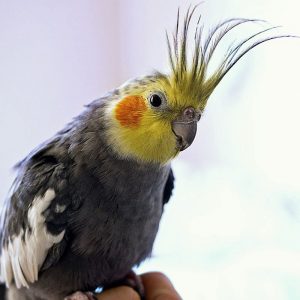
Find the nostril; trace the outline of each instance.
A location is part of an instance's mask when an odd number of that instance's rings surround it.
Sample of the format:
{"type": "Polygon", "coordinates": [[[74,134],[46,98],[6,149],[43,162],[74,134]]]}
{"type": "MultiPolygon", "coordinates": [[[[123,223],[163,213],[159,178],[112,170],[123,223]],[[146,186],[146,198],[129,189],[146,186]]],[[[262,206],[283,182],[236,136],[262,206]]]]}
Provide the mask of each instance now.
{"type": "Polygon", "coordinates": [[[195,118],[196,113],[194,109],[195,108],[189,107],[184,110],[184,115],[187,119],[192,120],[195,118]]]}

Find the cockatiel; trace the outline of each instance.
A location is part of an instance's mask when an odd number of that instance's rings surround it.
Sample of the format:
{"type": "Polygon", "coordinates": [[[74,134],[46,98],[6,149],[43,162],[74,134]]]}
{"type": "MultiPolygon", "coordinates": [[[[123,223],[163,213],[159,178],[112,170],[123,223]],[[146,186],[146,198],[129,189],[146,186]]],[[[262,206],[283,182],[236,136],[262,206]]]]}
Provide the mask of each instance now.
{"type": "Polygon", "coordinates": [[[273,36],[247,43],[271,28],[265,29],[247,38],[229,49],[217,70],[208,77],[207,70],[213,54],[220,41],[232,29],[242,24],[255,21],[248,19],[229,19],[219,24],[203,39],[202,26],[198,24],[195,32],[193,54],[190,62],[187,56],[187,44],[189,27],[195,8],[189,9],[184,19],[182,34],[179,33],[179,13],[173,40],[167,39],[171,69],[168,75],[158,72],[128,82],[88,105],[85,110],[62,130],[38,147],[16,166],[17,174],[9,196],[5,202],[1,217],[1,279],[8,286],[8,300],[38,299],[49,300],[74,299],[91,299],[91,291],[98,287],[108,287],[124,280],[134,266],[139,264],[150,255],[164,207],[172,193],[174,179],[170,163],[173,158],[192,144],[196,134],[197,126],[210,95],[221,80],[240,58],[250,50],[263,42],[284,36],[273,36]]]}

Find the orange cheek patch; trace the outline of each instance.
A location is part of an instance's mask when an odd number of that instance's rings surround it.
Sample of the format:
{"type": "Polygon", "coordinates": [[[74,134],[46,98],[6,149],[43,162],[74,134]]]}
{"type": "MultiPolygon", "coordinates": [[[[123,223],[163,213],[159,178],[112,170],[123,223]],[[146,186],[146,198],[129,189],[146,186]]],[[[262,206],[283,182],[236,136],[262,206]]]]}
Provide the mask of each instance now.
{"type": "Polygon", "coordinates": [[[141,96],[127,96],[120,101],[116,107],[115,112],[115,116],[122,126],[129,127],[133,127],[131,128],[137,127],[140,123],[142,117],[147,108],[144,98],[141,96]]]}

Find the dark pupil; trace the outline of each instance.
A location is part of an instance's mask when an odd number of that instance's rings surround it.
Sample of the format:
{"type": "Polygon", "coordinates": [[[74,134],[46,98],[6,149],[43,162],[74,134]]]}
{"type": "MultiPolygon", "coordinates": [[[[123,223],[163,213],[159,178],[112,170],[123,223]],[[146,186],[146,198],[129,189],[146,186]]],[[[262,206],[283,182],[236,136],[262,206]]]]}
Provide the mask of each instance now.
{"type": "Polygon", "coordinates": [[[150,101],[151,105],[155,107],[159,107],[161,105],[162,101],[159,95],[155,94],[153,96],[152,94],[150,101]]]}

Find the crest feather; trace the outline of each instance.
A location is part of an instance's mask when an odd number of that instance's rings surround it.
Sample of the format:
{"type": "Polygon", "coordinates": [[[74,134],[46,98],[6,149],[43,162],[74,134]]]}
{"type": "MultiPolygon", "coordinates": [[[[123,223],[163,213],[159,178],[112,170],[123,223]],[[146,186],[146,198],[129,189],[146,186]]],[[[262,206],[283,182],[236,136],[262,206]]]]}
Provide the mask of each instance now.
{"type": "Polygon", "coordinates": [[[263,22],[264,20],[240,18],[232,18],[224,20],[217,25],[208,33],[207,37],[203,37],[203,26],[201,23],[201,14],[198,18],[194,36],[194,46],[191,63],[188,62],[187,51],[189,31],[190,24],[195,12],[197,5],[192,8],[189,7],[183,21],[182,32],[179,34],[181,20],[179,8],[178,10],[176,27],[174,33],[171,37],[167,32],[167,41],[170,63],[172,72],[171,76],[174,82],[179,89],[187,90],[199,97],[205,106],[208,98],[219,83],[229,71],[244,55],[257,46],[268,41],[280,38],[289,37],[297,37],[290,35],[273,35],[266,37],[260,38],[261,35],[279,27],[268,27],[242,40],[235,45],[231,45],[225,54],[223,60],[213,73],[208,78],[207,71],[214,53],[219,44],[230,31],[239,26],[246,23],[263,22]]]}

